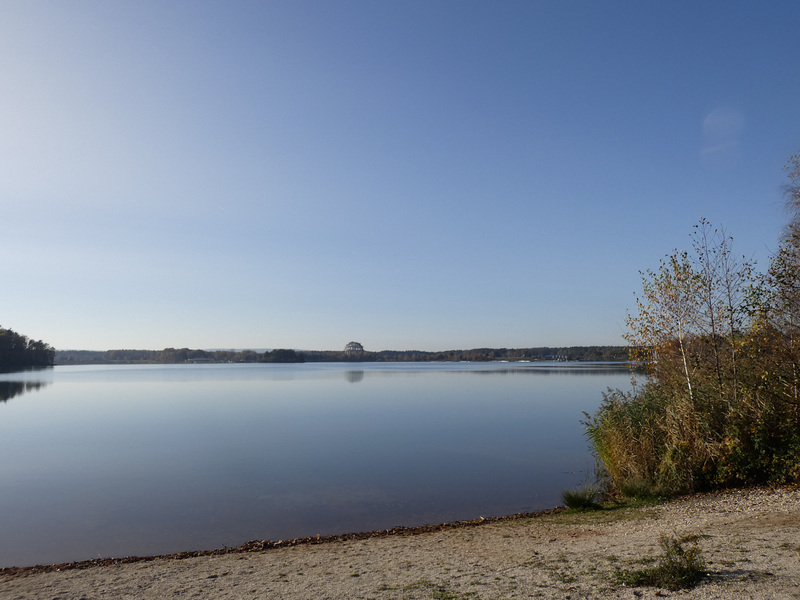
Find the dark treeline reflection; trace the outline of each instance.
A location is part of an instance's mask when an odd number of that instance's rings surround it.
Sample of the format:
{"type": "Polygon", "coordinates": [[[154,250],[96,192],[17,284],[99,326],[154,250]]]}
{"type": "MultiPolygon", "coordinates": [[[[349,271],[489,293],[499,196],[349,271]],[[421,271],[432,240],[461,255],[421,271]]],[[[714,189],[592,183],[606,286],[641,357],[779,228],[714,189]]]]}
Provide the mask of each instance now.
{"type": "Polygon", "coordinates": [[[467,373],[480,375],[485,374],[533,375],[561,375],[559,376],[590,375],[592,376],[603,373],[614,374],[633,370],[629,363],[608,363],[592,364],[582,363],[574,365],[570,364],[558,363],[560,364],[549,366],[551,365],[544,366],[540,364],[523,367],[512,367],[482,370],[478,371],[464,371],[467,373]]]}
{"type": "Polygon", "coordinates": [[[35,391],[47,385],[49,382],[33,381],[0,381],[0,402],[6,403],[10,399],[29,391],[35,391]]]}
{"type": "MultiPolygon", "coordinates": [[[[624,373],[637,374],[639,371],[635,364],[618,362],[602,363],[530,363],[510,362],[498,364],[496,367],[484,364],[484,368],[461,368],[457,365],[449,369],[440,367],[430,373],[450,372],[467,376],[509,375],[556,376],[593,376],[606,374],[613,375],[624,373]]],[[[393,370],[366,370],[370,377],[377,376],[383,377],[402,376],[412,373],[426,373],[426,369],[422,367],[416,368],[408,364],[408,368],[393,370]]],[[[349,371],[347,375],[349,381],[360,381],[364,376],[365,371],[349,371]],[[358,379],[351,379],[351,373],[359,373],[358,379]]]]}

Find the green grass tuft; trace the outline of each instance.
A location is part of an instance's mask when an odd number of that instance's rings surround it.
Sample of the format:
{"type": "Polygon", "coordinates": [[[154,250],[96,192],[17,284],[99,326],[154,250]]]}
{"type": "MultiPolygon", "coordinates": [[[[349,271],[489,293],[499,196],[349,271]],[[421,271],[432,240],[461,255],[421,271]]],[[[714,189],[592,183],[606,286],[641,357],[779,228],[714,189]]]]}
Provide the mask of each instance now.
{"type": "Polygon", "coordinates": [[[615,578],[615,583],[636,586],[648,586],[664,588],[672,590],[686,589],[695,587],[706,574],[705,569],[706,565],[696,541],[696,536],[685,536],[680,539],[662,534],[658,540],[663,551],[656,566],[644,569],[620,571],[615,578]],[[691,546],[687,548],[683,545],[690,542],[691,546]]]}
{"type": "Polygon", "coordinates": [[[570,490],[566,490],[562,491],[561,496],[563,502],[569,509],[579,511],[596,510],[600,508],[599,501],[601,494],[599,487],[594,485],[588,485],[583,487],[570,490]]]}

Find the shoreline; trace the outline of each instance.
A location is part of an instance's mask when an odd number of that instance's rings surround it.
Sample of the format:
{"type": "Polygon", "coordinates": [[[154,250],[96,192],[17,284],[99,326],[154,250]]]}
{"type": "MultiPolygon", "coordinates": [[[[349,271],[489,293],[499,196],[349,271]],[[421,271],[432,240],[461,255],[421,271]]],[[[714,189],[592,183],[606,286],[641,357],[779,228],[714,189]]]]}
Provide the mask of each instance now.
{"type": "Polygon", "coordinates": [[[746,598],[753,600],[800,598],[800,486],[775,488],[753,488],[679,497],[658,505],[575,513],[560,509],[472,521],[317,538],[271,542],[262,549],[260,544],[158,557],[144,557],[33,567],[0,570],[0,599],[31,600],[59,598],[158,599],[169,597],[202,597],[223,600],[248,600],[266,598],[305,600],[432,600],[493,600],[499,598],[553,598],[562,600],[622,598],[628,600],[669,596],[707,600],[746,598]],[[696,588],[676,592],[654,588],[631,587],[616,583],[615,574],[653,564],[660,552],[658,537],[663,533],[696,539],[707,565],[706,576],[696,588]]]}
{"type": "Polygon", "coordinates": [[[180,560],[184,559],[263,551],[291,547],[397,536],[412,536],[435,532],[475,527],[487,524],[511,521],[519,519],[529,519],[566,512],[567,508],[563,506],[537,511],[500,516],[416,526],[398,526],[387,529],[321,536],[320,535],[274,541],[270,540],[250,540],[239,546],[152,555],[113,557],[105,557],[60,563],[23,566],[0,567],[0,576],[51,572],[145,562],[157,560],[180,560]]]}

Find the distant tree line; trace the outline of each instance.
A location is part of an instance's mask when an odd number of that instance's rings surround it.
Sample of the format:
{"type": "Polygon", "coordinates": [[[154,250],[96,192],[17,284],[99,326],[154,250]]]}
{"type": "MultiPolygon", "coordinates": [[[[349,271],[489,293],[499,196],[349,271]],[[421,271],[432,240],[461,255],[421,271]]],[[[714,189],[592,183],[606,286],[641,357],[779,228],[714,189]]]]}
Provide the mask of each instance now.
{"type": "Polygon", "coordinates": [[[54,362],[55,350],[48,344],[40,340],[33,340],[12,330],[0,327],[0,369],[12,369],[30,367],[41,367],[52,366],[54,362]]]}
{"type": "Polygon", "coordinates": [[[402,351],[388,350],[370,352],[366,351],[358,355],[337,351],[305,351],[307,362],[420,362],[443,361],[456,362],[463,361],[474,362],[507,360],[512,361],[528,360],[533,361],[627,361],[629,353],[627,346],[575,346],[573,347],[544,347],[509,349],[505,348],[480,348],[465,350],[451,350],[434,352],[413,350],[402,351]]]}
{"type": "Polygon", "coordinates": [[[262,352],[251,350],[203,350],[184,348],[166,348],[162,350],[127,350],[123,349],[103,351],[65,350],[56,352],[56,363],[61,365],[78,364],[145,364],[216,363],[291,363],[314,362],[393,362],[468,361],[472,362],[508,360],[551,361],[626,361],[628,357],[628,348],[624,346],[575,346],[571,347],[544,347],[517,349],[497,348],[482,348],[467,350],[452,350],[439,352],[386,350],[371,352],[366,351],[357,355],[344,351],[298,351],[290,349],[278,349],[262,352]]]}
{"type": "Polygon", "coordinates": [[[62,365],[85,364],[169,364],[192,363],[300,363],[305,362],[304,354],[291,349],[278,349],[262,352],[247,350],[238,351],[232,350],[204,350],[184,348],[166,348],[162,350],[141,350],[119,349],[103,351],[71,350],[57,351],[55,359],[56,364],[62,365]]]}

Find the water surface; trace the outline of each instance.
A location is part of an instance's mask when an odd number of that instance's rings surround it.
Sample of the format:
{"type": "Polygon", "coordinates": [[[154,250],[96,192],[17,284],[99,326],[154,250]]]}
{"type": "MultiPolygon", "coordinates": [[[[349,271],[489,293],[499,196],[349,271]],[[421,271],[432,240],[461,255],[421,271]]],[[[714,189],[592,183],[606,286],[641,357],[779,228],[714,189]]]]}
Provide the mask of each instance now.
{"type": "Polygon", "coordinates": [[[594,467],[580,423],[583,411],[594,412],[606,387],[628,388],[631,375],[623,368],[599,364],[487,363],[309,363],[305,364],[64,366],[42,371],[0,374],[0,483],[0,566],[41,564],[110,556],[147,555],[239,545],[250,539],[280,539],[409,526],[537,510],[560,504],[560,490],[582,483],[594,467]]]}

